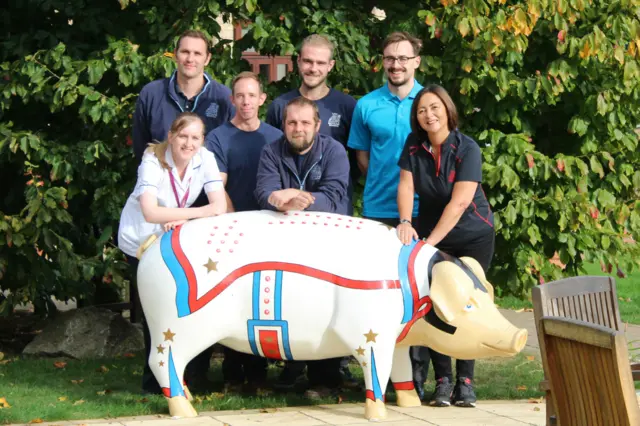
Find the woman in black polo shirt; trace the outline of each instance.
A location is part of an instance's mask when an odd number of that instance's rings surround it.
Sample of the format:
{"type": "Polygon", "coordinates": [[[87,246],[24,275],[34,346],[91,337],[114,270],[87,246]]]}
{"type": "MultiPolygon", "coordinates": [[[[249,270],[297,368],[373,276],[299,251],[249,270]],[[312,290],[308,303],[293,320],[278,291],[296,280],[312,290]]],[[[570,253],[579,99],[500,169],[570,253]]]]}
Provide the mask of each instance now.
{"type": "MultiPolygon", "coordinates": [[[[409,244],[413,239],[426,238],[426,243],[436,247],[442,251],[456,257],[468,256],[477,260],[486,273],[493,255],[495,234],[493,224],[493,215],[480,183],[482,179],[482,160],[480,148],[474,140],[457,130],[458,115],[455,105],[446,90],[436,85],[428,85],[416,95],[411,112],[412,133],[408,136],[398,164],[401,169],[397,198],[400,222],[397,228],[398,236],[404,244],[409,244]],[[413,193],[418,193],[420,201],[418,217],[414,225],[411,220],[413,193]]],[[[477,401],[472,384],[474,369],[474,360],[456,360],[457,380],[453,383],[451,358],[429,349],[416,347],[411,349],[416,388],[422,390],[430,357],[433,362],[437,383],[430,405],[443,406],[455,405],[473,407],[477,401]]]]}

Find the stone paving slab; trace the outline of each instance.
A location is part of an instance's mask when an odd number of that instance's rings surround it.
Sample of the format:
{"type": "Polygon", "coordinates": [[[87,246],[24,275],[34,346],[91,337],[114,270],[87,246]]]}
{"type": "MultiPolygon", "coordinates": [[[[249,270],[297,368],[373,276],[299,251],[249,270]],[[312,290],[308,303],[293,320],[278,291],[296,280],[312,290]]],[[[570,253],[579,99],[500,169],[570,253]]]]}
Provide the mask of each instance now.
{"type": "MultiPolygon", "coordinates": [[[[173,419],[166,415],[142,416],[112,419],[102,419],[41,423],[45,426],[77,426],[81,425],[94,426],[262,426],[270,425],[287,426],[363,426],[372,424],[364,418],[364,403],[290,407],[274,409],[201,412],[198,418],[173,419]]],[[[454,407],[440,408],[425,406],[410,408],[403,408],[387,404],[388,416],[384,421],[378,422],[383,426],[496,426],[545,426],[544,404],[533,404],[523,401],[481,401],[475,409],[454,407]]]]}

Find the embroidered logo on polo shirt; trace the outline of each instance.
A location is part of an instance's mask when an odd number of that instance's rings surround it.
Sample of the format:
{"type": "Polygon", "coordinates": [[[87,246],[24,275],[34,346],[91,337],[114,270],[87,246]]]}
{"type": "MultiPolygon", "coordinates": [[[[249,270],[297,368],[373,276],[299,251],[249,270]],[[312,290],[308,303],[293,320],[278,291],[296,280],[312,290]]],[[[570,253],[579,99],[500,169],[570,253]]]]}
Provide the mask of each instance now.
{"type": "Polygon", "coordinates": [[[218,115],[219,106],[216,102],[212,102],[208,108],[206,109],[205,114],[208,117],[212,118],[216,118],[218,115]]]}
{"type": "Polygon", "coordinates": [[[332,115],[329,119],[328,122],[328,126],[331,127],[339,127],[340,125],[341,115],[336,113],[332,113],[332,115]]]}

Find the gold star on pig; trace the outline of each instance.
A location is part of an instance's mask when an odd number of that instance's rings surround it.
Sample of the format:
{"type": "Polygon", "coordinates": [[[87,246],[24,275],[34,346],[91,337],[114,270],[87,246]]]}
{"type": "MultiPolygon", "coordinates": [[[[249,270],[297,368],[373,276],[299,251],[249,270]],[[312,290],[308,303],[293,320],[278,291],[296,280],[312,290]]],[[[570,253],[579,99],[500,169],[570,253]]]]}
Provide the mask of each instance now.
{"type": "Polygon", "coordinates": [[[219,262],[216,262],[209,258],[207,263],[203,265],[207,270],[207,274],[208,273],[212,271],[216,271],[217,273],[217,266],[219,262]]]}
{"type": "Polygon", "coordinates": [[[356,353],[361,356],[364,356],[365,352],[365,348],[364,350],[360,345],[359,348],[355,350],[356,353]]]}
{"type": "Polygon", "coordinates": [[[160,361],[159,364],[160,367],[163,367],[164,365],[164,361],[160,361]]]}
{"type": "Polygon", "coordinates": [[[164,353],[165,347],[161,346],[163,345],[161,343],[158,347],[157,345],[157,353],[165,354],[164,353]]]}
{"type": "Polygon", "coordinates": [[[370,328],[370,332],[363,335],[366,337],[366,343],[371,342],[376,343],[376,337],[378,334],[373,332],[370,328]]]}
{"type": "Polygon", "coordinates": [[[165,340],[166,341],[174,341],[173,338],[176,334],[177,333],[172,333],[170,329],[169,329],[165,332],[163,332],[165,340]]]}

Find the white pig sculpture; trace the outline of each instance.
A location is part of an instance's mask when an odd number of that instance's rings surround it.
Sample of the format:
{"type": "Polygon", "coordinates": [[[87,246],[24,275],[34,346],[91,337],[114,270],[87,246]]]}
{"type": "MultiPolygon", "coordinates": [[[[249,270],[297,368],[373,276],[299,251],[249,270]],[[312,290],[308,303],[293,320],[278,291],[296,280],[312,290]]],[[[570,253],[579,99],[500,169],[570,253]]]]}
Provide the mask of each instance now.
{"type": "Polygon", "coordinates": [[[420,401],[413,386],[408,346],[424,345],[456,358],[471,359],[493,356],[513,356],[522,349],[527,339],[527,330],[516,328],[501,315],[493,303],[493,290],[478,263],[472,258],[453,258],[420,241],[407,246],[402,245],[393,229],[375,221],[327,213],[255,211],[229,214],[191,221],[157,238],[152,237],[139,248],[138,286],[142,304],[151,334],[152,350],[148,361],[167,398],[171,416],[198,416],[189,401],[192,397],[183,382],[183,369],[192,358],[215,343],[246,353],[282,360],[313,360],[354,355],[363,368],[366,388],[365,418],[373,420],[385,418],[384,392],[390,378],[396,391],[398,406],[419,406],[420,401]]]}

